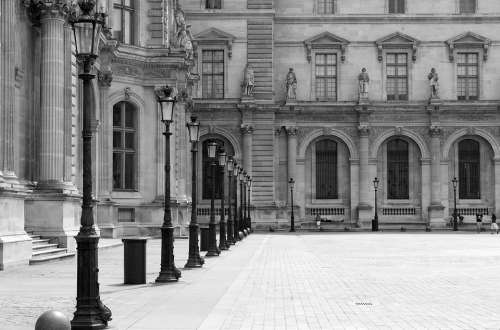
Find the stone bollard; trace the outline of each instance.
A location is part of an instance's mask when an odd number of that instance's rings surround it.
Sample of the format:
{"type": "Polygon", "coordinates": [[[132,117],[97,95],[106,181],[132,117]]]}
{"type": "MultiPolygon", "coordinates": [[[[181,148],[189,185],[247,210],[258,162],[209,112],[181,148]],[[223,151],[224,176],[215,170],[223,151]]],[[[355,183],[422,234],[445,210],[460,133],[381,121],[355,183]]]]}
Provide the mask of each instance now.
{"type": "Polygon", "coordinates": [[[245,236],[242,231],[239,231],[238,234],[241,241],[245,236]]]}
{"type": "Polygon", "coordinates": [[[69,319],[61,312],[53,310],[44,312],[38,319],[35,326],[35,330],[71,330],[71,325],[69,319]]]}

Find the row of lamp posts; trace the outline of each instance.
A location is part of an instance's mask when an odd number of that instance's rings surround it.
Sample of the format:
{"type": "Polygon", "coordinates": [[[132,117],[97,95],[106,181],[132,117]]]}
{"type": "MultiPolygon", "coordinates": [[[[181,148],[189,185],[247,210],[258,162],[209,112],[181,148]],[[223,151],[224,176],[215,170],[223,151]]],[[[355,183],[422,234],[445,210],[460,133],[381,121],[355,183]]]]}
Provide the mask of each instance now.
{"type": "MultiPolygon", "coordinates": [[[[83,147],[83,193],[80,231],[76,237],[77,247],[77,305],[71,325],[72,329],[104,329],[111,318],[111,311],[100,301],[98,277],[98,247],[99,236],[96,231],[93,213],[92,186],[92,107],[92,87],[91,80],[95,78],[92,67],[98,57],[100,36],[106,14],[96,11],[96,0],[78,0],[78,6],[70,21],[74,34],[76,57],[81,66],[79,77],[83,85],[83,127],[82,131],[83,147]]],[[[211,160],[212,193],[210,217],[210,236],[208,256],[219,255],[220,250],[225,250],[251,232],[250,207],[250,193],[252,178],[232,158],[228,159],[226,153],[220,148],[217,154],[218,145],[212,142],[209,146],[209,156],[211,160]],[[216,242],[216,229],[214,204],[215,186],[216,156],[223,178],[228,172],[228,216],[227,225],[224,217],[225,197],[222,192],[221,201],[220,242],[218,248],[216,242]],[[240,202],[238,210],[237,185],[240,181],[240,202]]],[[[180,270],[176,268],[174,260],[174,239],[170,203],[170,125],[173,121],[173,113],[176,100],[175,89],[165,86],[155,90],[162,122],[165,126],[165,187],[164,216],[161,228],[161,270],[155,282],[160,283],[177,281],[181,274],[180,270]]],[[[194,268],[203,266],[204,260],[200,255],[198,240],[199,227],[197,223],[196,172],[196,158],[199,139],[199,124],[193,116],[188,126],[193,161],[192,182],[192,211],[189,229],[189,256],[185,268],[194,268]]]]}

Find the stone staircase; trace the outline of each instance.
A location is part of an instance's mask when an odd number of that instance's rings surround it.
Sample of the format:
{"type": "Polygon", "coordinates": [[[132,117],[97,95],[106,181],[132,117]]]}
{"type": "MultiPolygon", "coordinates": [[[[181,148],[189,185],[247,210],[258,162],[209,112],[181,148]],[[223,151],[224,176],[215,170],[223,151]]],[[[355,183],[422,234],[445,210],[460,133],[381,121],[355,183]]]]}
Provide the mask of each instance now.
{"type": "Polygon", "coordinates": [[[42,238],[38,235],[35,235],[29,232],[29,235],[32,239],[32,257],[29,262],[30,265],[35,264],[51,261],[60,260],[67,258],[75,257],[75,252],[68,252],[66,248],[59,248],[57,243],[50,243],[50,240],[42,238]]]}

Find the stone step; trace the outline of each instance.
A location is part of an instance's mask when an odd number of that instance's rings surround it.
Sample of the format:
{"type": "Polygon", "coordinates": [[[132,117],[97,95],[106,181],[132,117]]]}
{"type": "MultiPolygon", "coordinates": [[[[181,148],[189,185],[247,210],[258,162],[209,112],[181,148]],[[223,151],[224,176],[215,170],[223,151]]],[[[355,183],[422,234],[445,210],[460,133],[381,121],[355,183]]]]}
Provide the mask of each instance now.
{"type": "Polygon", "coordinates": [[[61,249],[65,251],[62,251],[56,254],[42,255],[35,256],[30,259],[29,263],[30,265],[47,262],[51,261],[55,261],[62,260],[67,258],[71,258],[75,256],[75,252],[67,252],[66,249],[61,249]]]}
{"type": "Polygon", "coordinates": [[[42,245],[44,245],[49,244],[50,240],[48,239],[36,239],[32,240],[32,242],[33,246],[42,245]]]}
{"type": "Polygon", "coordinates": [[[51,248],[49,249],[39,250],[33,251],[32,255],[33,257],[43,255],[57,254],[61,252],[67,252],[67,249],[65,248],[51,248]]]}
{"type": "Polygon", "coordinates": [[[35,235],[29,234],[29,235],[32,240],[36,240],[41,238],[41,236],[39,235],[35,235]]]}
{"type": "Polygon", "coordinates": [[[40,245],[35,245],[32,247],[33,251],[47,250],[50,249],[57,248],[58,244],[42,244],[44,245],[38,244],[40,245]]]}

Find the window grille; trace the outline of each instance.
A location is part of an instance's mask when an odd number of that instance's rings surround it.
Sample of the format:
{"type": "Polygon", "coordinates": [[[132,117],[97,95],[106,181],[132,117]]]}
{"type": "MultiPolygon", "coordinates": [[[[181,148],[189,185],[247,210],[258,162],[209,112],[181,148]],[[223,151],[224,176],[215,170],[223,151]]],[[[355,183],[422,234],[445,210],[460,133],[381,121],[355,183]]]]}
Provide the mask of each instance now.
{"type": "Polygon", "coordinates": [[[387,86],[387,100],[408,100],[408,70],[407,59],[408,55],[405,53],[388,53],[386,58],[387,86]]]}
{"type": "Polygon", "coordinates": [[[400,14],[405,13],[405,0],[389,0],[389,13],[393,13],[400,14]]]}
{"type": "Polygon", "coordinates": [[[333,14],[335,11],[335,0],[318,0],[318,4],[317,11],[318,14],[333,14]]]}
{"type": "Polygon", "coordinates": [[[408,171],[409,163],[408,158],[409,160],[408,142],[401,139],[392,139],[387,144],[387,178],[388,186],[387,199],[409,199],[409,175],[408,171]]]}
{"type": "Polygon", "coordinates": [[[337,142],[330,140],[321,140],[316,143],[316,199],[338,199],[337,178],[337,142]]]}
{"type": "Polygon", "coordinates": [[[206,0],[206,9],[221,9],[221,0],[206,0]]]}
{"type": "Polygon", "coordinates": [[[224,50],[202,50],[202,92],[203,98],[224,98],[224,50]]]}
{"type": "Polygon", "coordinates": [[[460,0],[460,13],[475,13],[476,11],[476,0],[460,0]]]}
{"type": "Polygon", "coordinates": [[[134,106],[128,102],[123,101],[114,105],[113,110],[113,190],[132,190],[136,189],[136,119],[137,112],[134,106]]]}
{"type": "Polygon", "coordinates": [[[458,152],[459,160],[459,199],[480,199],[480,147],[477,141],[470,139],[466,139],[459,142],[458,146],[459,150],[458,152]]]}
{"type": "MultiPolygon", "coordinates": [[[[209,140],[205,140],[203,143],[202,160],[202,199],[211,199],[212,193],[212,185],[214,181],[212,181],[212,160],[208,156],[208,143],[214,141],[220,146],[224,145],[224,141],[217,139],[213,139],[209,140]]],[[[220,199],[223,187],[224,177],[218,164],[218,160],[216,156],[215,161],[217,165],[215,165],[215,192],[214,199],[220,199]]]]}

